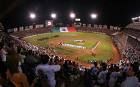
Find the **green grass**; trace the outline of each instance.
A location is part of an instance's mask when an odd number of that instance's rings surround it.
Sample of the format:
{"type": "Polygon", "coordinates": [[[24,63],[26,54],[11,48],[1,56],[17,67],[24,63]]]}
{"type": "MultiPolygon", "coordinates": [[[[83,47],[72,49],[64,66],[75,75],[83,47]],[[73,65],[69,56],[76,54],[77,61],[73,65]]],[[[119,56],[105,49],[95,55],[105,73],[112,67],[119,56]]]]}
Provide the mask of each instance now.
{"type": "MultiPolygon", "coordinates": [[[[102,33],[91,33],[75,32],[70,33],[70,32],[68,33],[48,33],[40,34],[32,36],[31,36],[24,38],[26,41],[34,45],[44,47],[48,47],[48,43],[57,41],[61,41],[61,40],[65,43],[70,44],[83,46],[89,49],[91,49],[95,46],[98,41],[102,42],[101,43],[96,49],[96,57],[93,57],[92,55],[80,53],[83,55],[79,56],[79,61],[86,62],[90,60],[103,61],[110,60],[108,59],[112,58],[113,54],[112,49],[112,41],[111,37],[102,33]],[[85,40],[85,42],[84,43],[74,42],[74,40],[85,40]]],[[[56,47],[55,49],[58,53],[70,56],[72,55],[76,55],[76,52],[82,49],[67,47],[56,47]]]]}
{"type": "Polygon", "coordinates": [[[72,48],[68,48],[68,49],[61,47],[56,47],[55,50],[57,50],[59,52],[63,52],[63,54],[69,56],[67,55],[72,55],[76,50],[72,48]],[[65,51],[64,52],[64,50],[65,50],[65,51]]]}
{"type": "Polygon", "coordinates": [[[65,43],[70,44],[83,46],[87,48],[91,48],[95,46],[96,44],[95,40],[94,42],[90,41],[86,41],[82,43],[78,42],[74,42],[73,40],[65,43]]]}

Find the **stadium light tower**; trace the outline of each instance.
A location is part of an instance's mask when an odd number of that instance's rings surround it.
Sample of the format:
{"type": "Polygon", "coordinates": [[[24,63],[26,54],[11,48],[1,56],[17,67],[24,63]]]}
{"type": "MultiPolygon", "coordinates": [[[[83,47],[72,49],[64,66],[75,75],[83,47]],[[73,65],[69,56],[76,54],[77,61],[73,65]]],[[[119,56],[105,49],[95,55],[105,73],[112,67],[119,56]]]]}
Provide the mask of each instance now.
{"type": "Polygon", "coordinates": [[[56,17],[57,19],[57,14],[55,13],[51,13],[50,15],[52,19],[52,24],[54,27],[55,21],[56,17]]]}
{"type": "Polygon", "coordinates": [[[75,17],[76,17],[76,14],[72,12],[69,14],[69,15],[72,20],[72,25],[73,25],[75,17]]]}
{"type": "Polygon", "coordinates": [[[36,18],[36,14],[34,13],[30,13],[29,17],[32,19],[35,19],[36,18]]]}
{"type": "Polygon", "coordinates": [[[97,18],[97,14],[93,13],[92,12],[90,16],[92,19],[96,19],[97,18]]]}
{"type": "Polygon", "coordinates": [[[75,19],[76,15],[75,13],[70,13],[70,17],[71,19],[75,19]]]}
{"type": "Polygon", "coordinates": [[[56,19],[57,15],[56,13],[51,13],[51,17],[52,19],[56,19]]]}

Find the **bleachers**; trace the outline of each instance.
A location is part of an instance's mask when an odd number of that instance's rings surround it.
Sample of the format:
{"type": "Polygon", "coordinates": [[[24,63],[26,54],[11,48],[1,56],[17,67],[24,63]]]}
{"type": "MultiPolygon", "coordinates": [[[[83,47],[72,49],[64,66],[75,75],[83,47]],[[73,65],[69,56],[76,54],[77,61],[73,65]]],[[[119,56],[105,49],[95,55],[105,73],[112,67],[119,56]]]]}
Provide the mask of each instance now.
{"type": "Polygon", "coordinates": [[[50,28],[41,28],[37,29],[33,29],[24,31],[15,32],[11,34],[14,35],[18,37],[24,37],[37,34],[50,32],[51,31],[50,28]]]}
{"type": "Polygon", "coordinates": [[[135,29],[131,29],[127,28],[128,29],[124,29],[124,32],[130,35],[130,36],[134,36],[136,38],[140,38],[140,30],[135,29]]]}

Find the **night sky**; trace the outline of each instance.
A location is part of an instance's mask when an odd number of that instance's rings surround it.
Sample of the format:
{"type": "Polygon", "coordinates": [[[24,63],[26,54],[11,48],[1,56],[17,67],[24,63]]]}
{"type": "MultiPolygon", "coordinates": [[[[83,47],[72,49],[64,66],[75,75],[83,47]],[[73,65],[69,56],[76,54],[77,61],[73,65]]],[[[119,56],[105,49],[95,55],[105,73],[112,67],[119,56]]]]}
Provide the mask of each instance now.
{"type": "Polygon", "coordinates": [[[27,25],[32,24],[30,23],[34,22],[29,19],[29,13],[31,12],[35,12],[37,15],[37,19],[34,21],[37,23],[44,23],[45,20],[50,19],[50,13],[52,12],[56,12],[58,15],[58,17],[56,21],[66,23],[70,21],[69,14],[71,11],[75,12],[77,17],[81,18],[81,21],[85,23],[91,23],[113,25],[124,26],[131,22],[131,18],[134,17],[139,16],[140,14],[140,0],[0,0],[0,20],[7,28],[11,28],[16,26],[27,25]],[[95,20],[91,20],[89,15],[93,12],[98,14],[98,19],[95,20]]]}

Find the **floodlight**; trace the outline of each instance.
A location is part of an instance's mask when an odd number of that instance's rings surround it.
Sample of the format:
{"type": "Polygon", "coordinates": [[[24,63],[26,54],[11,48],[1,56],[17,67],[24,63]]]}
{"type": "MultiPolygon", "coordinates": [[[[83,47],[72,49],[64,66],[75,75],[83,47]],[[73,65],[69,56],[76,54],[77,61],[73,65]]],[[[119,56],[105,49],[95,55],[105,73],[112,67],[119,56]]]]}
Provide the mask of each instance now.
{"type": "Polygon", "coordinates": [[[73,19],[77,16],[76,15],[75,13],[70,13],[70,18],[73,19]]]}
{"type": "Polygon", "coordinates": [[[56,19],[57,16],[56,13],[52,13],[51,16],[52,19],[56,19]]]}
{"type": "Polygon", "coordinates": [[[93,13],[90,15],[92,19],[96,19],[97,18],[97,14],[93,13]]]}
{"type": "Polygon", "coordinates": [[[35,19],[36,18],[36,14],[34,13],[30,13],[30,17],[31,19],[35,19]]]}

